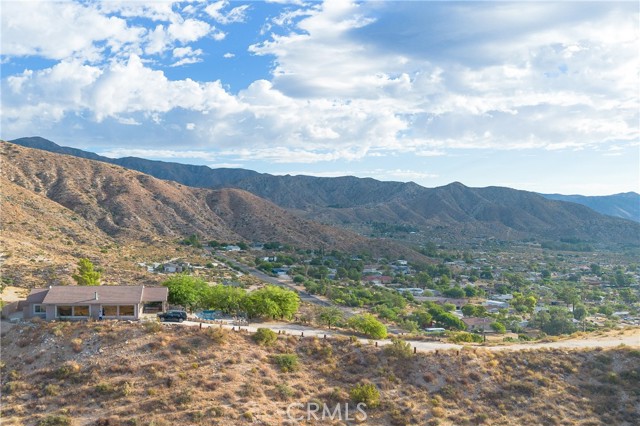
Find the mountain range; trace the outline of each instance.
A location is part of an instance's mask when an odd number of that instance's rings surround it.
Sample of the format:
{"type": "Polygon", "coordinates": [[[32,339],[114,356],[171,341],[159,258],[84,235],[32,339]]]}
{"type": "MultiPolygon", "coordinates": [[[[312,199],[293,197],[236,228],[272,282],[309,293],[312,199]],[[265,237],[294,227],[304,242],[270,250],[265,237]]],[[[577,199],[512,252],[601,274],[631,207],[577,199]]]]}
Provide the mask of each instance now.
{"type": "MultiPolygon", "coordinates": [[[[231,226],[231,233],[250,235],[235,228],[242,224],[249,230],[251,220],[277,224],[275,218],[287,218],[286,223],[298,221],[305,226],[320,226],[316,222],[354,230],[366,235],[376,227],[410,230],[432,237],[456,241],[478,238],[519,239],[577,239],[593,242],[639,244],[640,224],[604,215],[577,203],[548,199],[539,194],[502,187],[470,188],[456,182],[439,188],[426,188],[414,183],[384,182],[369,178],[344,177],[324,178],[305,176],[276,176],[243,169],[212,169],[208,167],[155,161],[132,157],[113,159],[77,149],[62,147],[41,137],[14,139],[14,144],[91,160],[94,169],[98,162],[114,164],[151,175],[156,178],[181,183],[186,187],[153,181],[153,188],[148,188],[150,176],[138,175],[130,177],[144,187],[139,190],[152,195],[160,203],[151,210],[172,219],[162,220],[154,218],[145,224],[134,218],[140,215],[139,210],[150,206],[130,205],[128,211],[118,199],[118,194],[129,193],[135,189],[121,184],[121,193],[112,193],[113,187],[104,187],[91,195],[103,203],[101,213],[94,212],[85,205],[75,207],[94,215],[95,222],[108,231],[118,232],[118,226],[126,222],[128,232],[139,228],[156,232],[160,229],[184,232],[223,229],[213,225],[220,220],[231,226]],[[224,215],[206,202],[213,199],[235,206],[224,215]],[[203,214],[216,214],[216,219],[205,226],[193,220],[203,214]],[[254,212],[261,216],[267,210],[275,215],[274,219],[253,218],[254,212]],[[173,193],[171,200],[165,200],[162,194],[173,193]],[[200,188],[216,189],[205,195],[200,188]],[[117,213],[130,211],[131,217],[117,213]],[[170,189],[161,185],[172,185],[170,189]]],[[[88,186],[101,179],[95,174],[83,177],[88,186]]],[[[47,172],[36,167],[29,176],[45,176],[47,172]]],[[[296,228],[291,228],[291,239],[300,241],[302,237],[294,237],[296,228]]],[[[313,240],[313,232],[303,232],[304,237],[313,240]]],[[[620,210],[633,214],[633,210],[627,207],[620,210]]],[[[49,186],[47,193],[55,194],[49,186]]]]}
{"type": "MultiPolygon", "coordinates": [[[[108,245],[111,241],[145,241],[150,243],[159,238],[180,239],[193,234],[212,240],[224,242],[252,241],[271,242],[275,241],[309,249],[324,248],[355,252],[365,250],[380,255],[389,253],[414,259],[420,256],[417,252],[389,241],[367,239],[349,231],[324,225],[301,218],[266,200],[240,189],[207,189],[190,187],[111,164],[29,148],[2,142],[0,179],[3,209],[3,237],[26,243],[30,239],[48,241],[64,229],[64,240],[78,245],[96,240],[108,245]]],[[[35,246],[42,242],[31,241],[35,246]]]]}

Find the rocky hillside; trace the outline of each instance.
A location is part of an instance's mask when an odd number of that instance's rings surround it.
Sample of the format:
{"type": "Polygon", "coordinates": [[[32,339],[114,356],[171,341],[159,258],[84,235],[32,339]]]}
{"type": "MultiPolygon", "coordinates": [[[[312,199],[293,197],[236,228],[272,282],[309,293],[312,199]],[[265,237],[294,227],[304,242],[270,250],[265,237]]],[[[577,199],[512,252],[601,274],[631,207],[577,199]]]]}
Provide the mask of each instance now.
{"type": "Polygon", "coordinates": [[[187,187],[177,183],[163,180],[117,166],[2,143],[2,171],[3,187],[17,186],[46,200],[54,202],[74,213],[93,225],[88,230],[97,228],[110,237],[143,239],[155,236],[167,236],[179,238],[195,233],[206,238],[224,241],[279,241],[297,246],[317,248],[323,245],[343,249],[351,248],[353,244],[364,244],[364,239],[349,233],[303,220],[264,200],[244,191],[235,189],[209,190],[187,187]]]}
{"type": "Polygon", "coordinates": [[[358,424],[345,421],[344,404],[351,404],[350,416],[363,415],[354,409],[358,400],[352,389],[367,384],[372,386],[364,424],[375,425],[610,425],[629,426],[640,423],[640,351],[629,348],[585,351],[565,350],[491,351],[473,348],[417,354],[366,345],[345,338],[333,340],[280,336],[271,346],[262,346],[244,333],[213,329],[153,324],[130,324],[107,321],[98,323],[42,323],[2,327],[2,425],[48,425],[83,426],[124,425],[159,426],[180,425],[230,425],[358,424]],[[303,408],[309,403],[326,404],[331,413],[339,403],[342,417],[297,422],[288,418],[287,407],[293,418],[307,415],[303,408]]]}
{"type": "Polygon", "coordinates": [[[436,188],[425,188],[413,183],[387,182],[352,177],[324,178],[305,176],[276,176],[238,169],[215,169],[131,158],[110,159],[70,148],[65,148],[40,138],[22,138],[16,143],[93,158],[140,170],[160,178],[173,180],[188,185],[213,188],[232,187],[245,190],[270,201],[302,218],[357,230],[364,234],[370,234],[373,224],[400,226],[423,231],[427,237],[437,237],[458,242],[475,238],[558,240],[556,239],[576,239],[608,245],[637,245],[640,240],[640,224],[603,215],[581,205],[548,199],[536,193],[496,187],[470,188],[458,183],[436,188]]]}

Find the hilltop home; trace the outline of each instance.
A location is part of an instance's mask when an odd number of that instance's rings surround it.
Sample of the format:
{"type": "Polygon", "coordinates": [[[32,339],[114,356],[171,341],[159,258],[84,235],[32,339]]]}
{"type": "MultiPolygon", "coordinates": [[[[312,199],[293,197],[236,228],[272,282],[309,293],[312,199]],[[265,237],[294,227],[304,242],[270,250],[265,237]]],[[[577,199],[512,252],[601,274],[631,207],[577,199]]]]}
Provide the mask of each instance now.
{"type": "Polygon", "coordinates": [[[47,288],[32,289],[28,297],[23,311],[25,319],[36,317],[48,320],[64,319],[71,320],[76,320],[93,318],[137,320],[144,313],[153,313],[165,311],[168,297],[168,289],[164,287],[130,286],[52,286],[47,288]]]}

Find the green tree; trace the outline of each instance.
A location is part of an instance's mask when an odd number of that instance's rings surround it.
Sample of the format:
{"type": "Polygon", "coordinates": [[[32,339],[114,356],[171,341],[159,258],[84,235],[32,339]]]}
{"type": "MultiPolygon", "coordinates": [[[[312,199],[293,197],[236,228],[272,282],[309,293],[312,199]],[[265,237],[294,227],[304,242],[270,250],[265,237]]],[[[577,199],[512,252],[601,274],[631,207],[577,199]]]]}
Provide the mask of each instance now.
{"type": "Polygon", "coordinates": [[[517,312],[522,313],[527,313],[531,314],[534,310],[537,303],[536,299],[533,295],[525,296],[520,293],[514,293],[512,298],[511,304],[517,312]]]}
{"type": "Polygon", "coordinates": [[[197,308],[204,307],[210,290],[209,286],[203,280],[184,274],[177,274],[162,283],[162,285],[168,287],[168,301],[172,304],[182,306],[191,311],[197,308]]]}
{"type": "Polygon", "coordinates": [[[343,312],[339,308],[331,306],[333,307],[326,307],[320,308],[318,314],[318,318],[320,322],[327,325],[331,330],[331,326],[342,320],[343,320],[344,316],[343,312]]]}
{"type": "Polygon", "coordinates": [[[420,328],[425,328],[430,326],[433,320],[433,319],[432,315],[425,311],[414,311],[409,318],[411,320],[416,322],[420,328]]]}
{"type": "Polygon", "coordinates": [[[437,322],[446,327],[461,330],[465,330],[466,326],[463,321],[453,314],[446,312],[435,318],[437,322]]]}
{"type": "Polygon", "coordinates": [[[581,321],[582,321],[587,317],[588,313],[586,306],[582,304],[578,304],[573,310],[573,316],[576,320],[581,321]]]}
{"type": "Polygon", "coordinates": [[[554,335],[569,334],[575,331],[575,327],[572,322],[571,313],[566,309],[559,307],[552,307],[547,311],[541,311],[533,317],[532,324],[540,328],[544,332],[550,335],[554,335]]]}
{"type": "Polygon", "coordinates": [[[465,291],[461,288],[458,286],[457,286],[447,289],[442,292],[444,296],[452,298],[464,298],[466,295],[465,291]]]}
{"type": "Polygon", "coordinates": [[[502,334],[506,333],[506,329],[505,325],[500,322],[497,321],[492,323],[491,322],[490,326],[494,331],[500,334],[502,334]]]}
{"type": "Polygon", "coordinates": [[[244,289],[236,287],[221,285],[215,285],[208,290],[204,295],[204,299],[203,304],[210,309],[216,309],[228,314],[238,314],[242,309],[244,299],[246,296],[246,292],[244,289]]]}
{"type": "Polygon", "coordinates": [[[475,314],[475,306],[470,304],[468,304],[463,306],[462,306],[461,310],[464,316],[467,317],[473,317],[475,314]]]}
{"type": "Polygon", "coordinates": [[[262,317],[274,319],[291,319],[298,310],[300,305],[300,300],[298,294],[293,291],[274,286],[268,285],[260,289],[249,293],[243,300],[243,307],[249,317],[262,317]]]}
{"type": "Polygon", "coordinates": [[[93,263],[89,259],[85,258],[81,258],[78,262],[78,268],[77,273],[72,275],[72,278],[76,281],[77,285],[88,286],[96,286],[100,285],[101,271],[94,269],[93,263]]]}
{"type": "Polygon", "coordinates": [[[384,339],[387,335],[387,331],[386,326],[369,313],[359,315],[355,315],[348,320],[349,326],[355,330],[360,332],[374,339],[384,339]]]}

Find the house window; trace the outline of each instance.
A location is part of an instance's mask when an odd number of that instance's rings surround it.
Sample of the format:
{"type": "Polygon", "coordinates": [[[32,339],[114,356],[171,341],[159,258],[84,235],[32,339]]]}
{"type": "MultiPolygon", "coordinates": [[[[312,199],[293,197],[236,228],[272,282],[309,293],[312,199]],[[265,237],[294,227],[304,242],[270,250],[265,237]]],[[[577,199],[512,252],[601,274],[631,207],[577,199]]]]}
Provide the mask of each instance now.
{"type": "Polygon", "coordinates": [[[57,317],[89,317],[89,306],[73,306],[57,305],[57,317]]]}
{"type": "Polygon", "coordinates": [[[74,306],[74,316],[89,316],[89,306],[74,306]]]}
{"type": "Polygon", "coordinates": [[[73,314],[73,307],[71,306],[57,306],[57,316],[59,317],[72,316],[73,314]]]}
{"type": "Polygon", "coordinates": [[[45,314],[46,312],[46,308],[44,305],[38,304],[34,304],[33,307],[33,313],[36,314],[45,314]]]}
{"type": "Polygon", "coordinates": [[[134,314],[135,310],[133,305],[127,305],[123,306],[119,306],[119,315],[122,316],[134,316],[134,314]]]}
{"type": "Polygon", "coordinates": [[[117,306],[113,305],[103,305],[102,309],[104,310],[102,311],[104,316],[114,316],[114,317],[118,315],[117,310],[117,306]]]}

